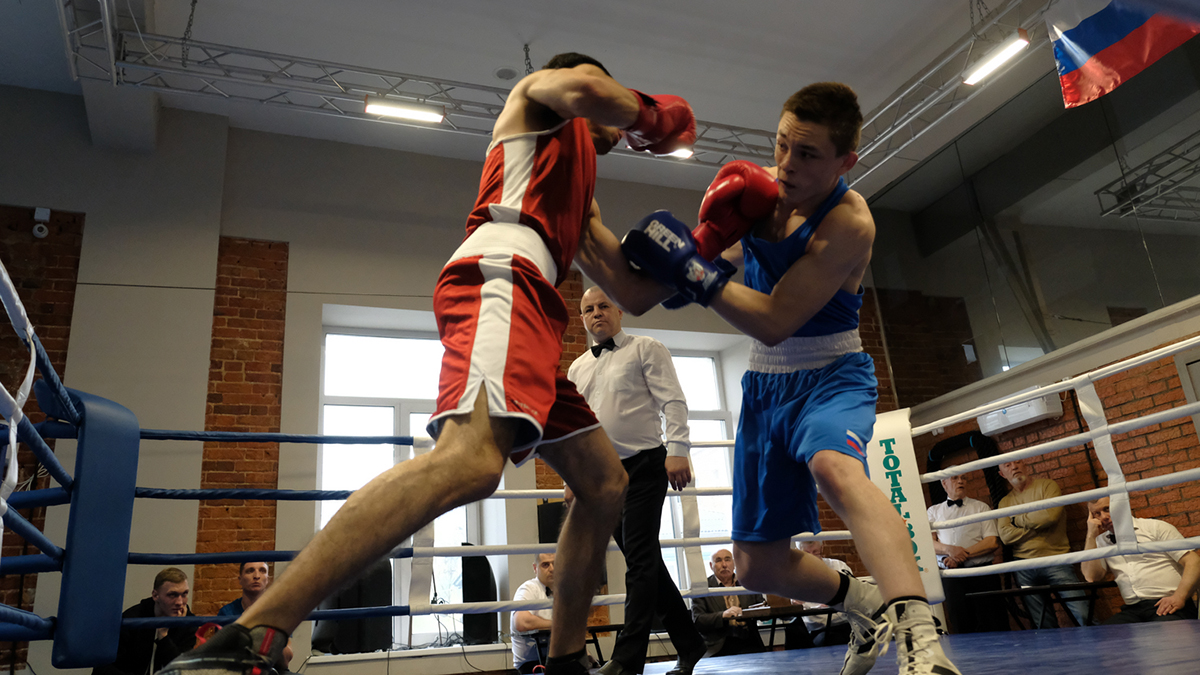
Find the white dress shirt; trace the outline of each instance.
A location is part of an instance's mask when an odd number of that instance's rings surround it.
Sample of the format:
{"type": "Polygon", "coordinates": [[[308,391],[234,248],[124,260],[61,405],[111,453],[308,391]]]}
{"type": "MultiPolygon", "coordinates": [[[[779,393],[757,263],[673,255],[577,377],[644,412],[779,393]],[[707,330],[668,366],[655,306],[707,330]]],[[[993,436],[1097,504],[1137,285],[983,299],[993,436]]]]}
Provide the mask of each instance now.
{"type": "MultiPolygon", "coordinates": [[[[515,610],[509,620],[513,629],[511,635],[514,669],[524,662],[538,659],[535,639],[527,636],[537,631],[519,632],[515,630],[515,610]]],[[[518,589],[513,598],[514,601],[538,600],[550,598],[546,586],[535,577],[523,583],[518,589]]],[[[527,610],[537,617],[547,620],[552,620],[552,609],[543,610],[527,610]]]]}
{"type": "MultiPolygon", "coordinates": [[[[845,615],[840,612],[836,612],[831,615],[818,615],[801,617],[810,633],[824,628],[828,620],[832,619],[832,625],[840,625],[848,621],[845,615]]],[[[850,567],[843,560],[821,557],[822,562],[828,567],[838,573],[854,576],[850,567]]],[[[807,609],[824,608],[824,604],[812,602],[803,602],[803,607],[807,609]]]]}
{"type": "MultiPolygon", "coordinates": [[[[1185,549],[1167,552],[1115,556],[1098,560],[1113,572],[1124,602],[1130,604],[1149,599],[1160,599],[1174,594],[1182,579],[1182,566],[1178,561],[1190,551],[1185,549]]],[[[1154,519],[1133,518],[1133,526],[1137,542],[1183,540],[1181,533],[1170,523],[1154,519]]],[[[1108,541],[1108,532],[1096,537],[1096,547],[1101,548],[1116,545],[1108,541]]]]}
{"type": "Polygon", "coordinates": [[[667,449],[669,457],[688,457],[690,446],[686,402],[674,368],[670,353],[665,346],[653,338],[630,335],[620,331],[613,338],[616,348],[602,350],[597,357],[589,349],[572,363],[567,374],[591,407],[621,458],[628,458],[640,451],[655,448],[663,444],[664,417],[667,449]]]}
{"type": "MultiPolygon", "coordinates": [[[[998,529],[995,520],[986,520],[981,522],[948,529],[936,530],[938,541],[945,544],[968,548],[989,537],[998,537],[998,529]]],[[[987,504],[969,497],[963,497],[963,505],[959,507],[943,501],[927,509],[927,515],[930,523],[986,512],[992,510],[987,504]]],[[[995,550],[966,559],[962,567],[973,567],[993,563],[995,550]]],[[[947,556],[937,555],[939,567],[944,569],[947,556]]]]}

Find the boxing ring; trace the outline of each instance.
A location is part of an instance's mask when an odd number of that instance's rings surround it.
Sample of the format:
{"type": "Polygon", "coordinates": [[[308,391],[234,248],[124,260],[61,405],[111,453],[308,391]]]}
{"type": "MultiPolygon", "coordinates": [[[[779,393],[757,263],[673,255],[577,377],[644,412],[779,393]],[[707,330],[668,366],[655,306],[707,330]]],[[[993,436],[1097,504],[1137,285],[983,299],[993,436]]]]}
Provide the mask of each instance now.
{"type": "MultiPolygon", "coordinates": [[[[1017,395],[913,429],[906,410],[880,414],[867,454],[872,478],[906,520],[916,558],[931,601],[942,600],[941,577],[973,576],[1091,560],[1109,556],[1200,548],[1200,537],[1139,545],[1134,536],[1128,494],[1200,479],[1200,468],[1127,482],[1112,442],[1113,435],[1200,413],[1198,402],[1110,424],[1094,382],[1200,345],[1199,336],[1061,382],[1017,395]],[[1094,499],[1109,495],[1117,543],[1112,547],[976,568],[938,571],[929,532],[1094,499]],[[920,485],[1013,460],[1033,457],[1089,442],[1108,476],[1109,485],[1035,503],[929,524],[920,485]],[[911,439],[994,410],[1069,389],[1077,392],[1087,431],[920,476],[911,439]]],[[[30,364],[15,396],[5,389],[0,404],[5,423],[0,438],[4,478],[0,492],[0,512],[6,525],[40,552],[0,559],[0,574],[62,573],[62,584],[57,616],[48,617],[0,604],[0,641],[53,640],[52,663],[61,668],[94,666],[114,661],[120,628],[221,623],[234,618],[212,616],[121,619],[127,566],[291,561],[297,551],[247,551],[216,553],[147,553],[128,550],[135,499],[184,500],[239,499],[290,501],[345,500],[349,491],[233,489],[150,489],[135,486],[140,440],[191,442],[206,441],[407,445],[417,453],[430,451],[429,444],[398,436],[375,437],[152,430],[141,428],[132,412],[112,401],[65,387],[55,372],[1,264],[0,295],[11,323],[29,351],[30,364]],[[69,505],[66,539],[60,547],[18,514],[17,509],[69,505]],[[27,444],[57,486],[15,492],[17,443],[27,444]],[[47,444],[46,439],[78,439],[74,474],[67,472],[47,444]],[[32,424],[21,409],[33,391],[47,421],[32,424]]],[[[392,559],[411,559],[408,605],[314,611],[312,620],[503,612],[549,608],[553,601],[429,603],[434,557],[521,555],[555,551],[555,544],[527,544],[433,547],[433,522],[412,535],[412,545],[392,550],[392,559]]],[[[681,501],[683,537],[661,541],[663,547],[682,548],[685,571],[683,597],[738,594],[743,588],[709,588],[701,546],[731,544],[730,538],[701,537],[697,497],[731,495],[731,488],[690,488],[670,496],[681,501]]],[[[788,652],[788,666],[761,660],[786,658],[762,654],[744,661],[701,662],[696,672],[733,672],[820,665],[826,658],[836,671],[841,662],[841,647],[788,652]]],[[[1011,645],[1009,634],[949,636],[947,650],[967,672],[962,652],[988,641],[1011,645]]],[[[563,490],[499,490],[488,499],[561,499],[563,490]]],[[[849,531],[799,534],[796,541],[851,539],[849,531]]],[[[1193,626],[1151,628],[1191,636],[1181,643],[1200,645],[1200,632],[1193,626]]],[[[623,603],[623,593],[594,597],[596,606],[623,603]]],[[[1199,645],[1187,658],[1200,659],[1199,645]]],[[[731,446],[731,441],[696,446],[731,446]]],[[[1072,648],[1055,642],[1052,651],[1072,648]]],[[[1112,627],[1136,633],[1144,628],[1112,627]]],[[[1097,632],[1079,640],[1098,640],[1097,632]]],[[[970,672],[1003,672],[976,668],[970,672]]]]}

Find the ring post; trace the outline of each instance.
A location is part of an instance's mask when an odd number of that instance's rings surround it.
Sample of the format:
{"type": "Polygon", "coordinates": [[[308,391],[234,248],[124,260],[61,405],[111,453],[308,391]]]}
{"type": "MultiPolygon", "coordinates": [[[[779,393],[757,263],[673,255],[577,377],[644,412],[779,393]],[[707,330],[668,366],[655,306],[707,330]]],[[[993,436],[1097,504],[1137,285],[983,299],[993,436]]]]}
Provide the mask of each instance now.
{"type": "Polygon", "coordinates": [[[867,458],[871,481],[883,491],[904,521],[912,542],[912,550],[930,605],[945,600],[934,549],[912,438],[909,408],[879,414],[874,427],[872,441],[868,445],[867,458]]]}
{"type": "Polygon", "coordinates": [[[85,393],[68,390],[81,409],[83,423],[80,428],[62,576],[61,594],[51,662],[57,669],[99,666],[115,661],[120,634],[139,450],[139,425],[133,413],[117,403],[85,393]]]}

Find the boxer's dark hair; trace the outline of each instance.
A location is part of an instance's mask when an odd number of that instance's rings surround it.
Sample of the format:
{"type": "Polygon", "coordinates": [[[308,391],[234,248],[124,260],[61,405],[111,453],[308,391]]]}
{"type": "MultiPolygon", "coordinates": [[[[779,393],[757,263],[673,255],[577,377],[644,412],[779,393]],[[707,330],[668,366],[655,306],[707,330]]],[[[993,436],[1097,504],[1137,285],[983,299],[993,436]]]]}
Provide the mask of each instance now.
{"type": "Polygon", "coordinates": [[[839,156],[856,150],[860,141],[863,116],[859,107],[856,93],[847,85],[834,82],[822,82],[806,86],[794,94],[785,102],[781,115],[790,112],[801,121],[821,124],[829,128],[831,139],[839,156]]]}
{"type": "Polygon", "coordinates": [[[597,60],[589,56],[573,52],[569,52],[559,54],[551,58],[542,69],[556,69],[573,68],[580,65],[587,64],[593,65],[599,68],[607,75],[612,77],[608,70],[597,60]]]}

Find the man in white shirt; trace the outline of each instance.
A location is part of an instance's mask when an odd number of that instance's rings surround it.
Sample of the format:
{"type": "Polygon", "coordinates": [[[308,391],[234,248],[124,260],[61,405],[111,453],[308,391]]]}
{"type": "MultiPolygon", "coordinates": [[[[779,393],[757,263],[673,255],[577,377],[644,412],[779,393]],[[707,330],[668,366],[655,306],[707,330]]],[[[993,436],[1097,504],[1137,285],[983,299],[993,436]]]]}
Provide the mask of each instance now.
{"type": "MultiPolygon", "coordinates": [[[[1115,556],[1081,563],[1083,575],[1090,582],[1103,580],[1111,570],[1125,603],[1120,612],[1102,622],[1106,624],[1197,619],[1197,607],[1191,598],[1200,580],[1200,554],[1185,549],[1165,552],[1115,556]]],[[[1109,497],[1088,503],[1089,513],[1085,550],[1114,546],[1116,542],[1109,507],[1109,497]]],[[[1133,529],[1138,543],[1184,539],[1181,533],[1170,523],[1153,519],[1133,518],[1133,529]]]]}
{"type": "MultiPolygon", "coordinates": [[[[851,627],[844,613],[838,612],[830,615],[822,614],[802,617],[804,625],[811,636],[812,646],[816,647],[849,644],[851,633],[851,627]]],[[[805,552],[818,558],[828,567],[839,574],[854,576],[852,569],[843,560],[824,557],[824,542],[820,540],[802,542],[800,548],[805,552]]],[[[812,602],[802,602],[804,609],[813,609],[826,607],[828,605],[812,602]]]]}
{"type": "MultiPolygon", "coordinates": [[[[513,667],[520,673],[528,675],[540,662],[535,639],[529,635],[540,630],[550,630],[551,624],[552,610],[548,608],[540,610],[528,610],[514,611],[511,622],[511,640],[513,655],[513,667]]],[[[534,565],[535,577],[523,583],[513,597],[513,601],[543,600],[553,596],[555,553],[542,553],[537,555],[534,565]]]]}
{"type": "MultiPolygon", "coordinates": [[[[942,582],[946,597],[945,606],[953,633],[967,633],[1005,630],[1007,626],[1007,613],[996,598],[967,598],[966,594],[1000,589],[999,577],[993,574],[973,577],[943,577],[942,582]]],[[[998,529],[995,520],[986,520],[981,522],[935,531],[932,536],[939,567],[943,569],[972,568],[991,564],[1000,545],[998,529]]],[[[948,500],[932,505],[926,512],[930,523],[968,516],[993,510],[987,504],[966,496],[966,476],[961,475],[943,479],[941,483],[948,500]]]]}
{"type": "Polygon", "coordinates": [[[689,675],[706,648],[662,559],[659,535],[662,508],[668,485],[680,491],[691,481],[687,406],[668,349],[655,339],[629,335],[621,330],[622,313],[598,286],[587,290],[581,301],[581,319],[596,344],[572,363],[567,374],[593,410],[618,453],[630,480],[620,520],[614,536],[627,562],[625,622],[614,647],[613,658],[601,668],[602,675],[633,675],[643,672],[651,626],[655,615],[660,616],[680,659],[669,675],[689,675]],[[665,448],[663,441],[664,420],[666,433],[665,448]]]}

